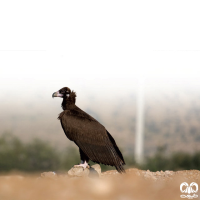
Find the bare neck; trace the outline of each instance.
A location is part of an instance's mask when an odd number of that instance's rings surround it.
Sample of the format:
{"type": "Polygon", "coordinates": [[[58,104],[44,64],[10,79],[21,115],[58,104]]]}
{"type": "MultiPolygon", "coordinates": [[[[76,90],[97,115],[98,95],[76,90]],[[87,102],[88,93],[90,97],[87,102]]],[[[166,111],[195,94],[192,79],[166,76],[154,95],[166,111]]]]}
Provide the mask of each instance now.
{"type": "Polygon", "coordinates": [[[76,93],[74,92],[73,92],[67,97],[63,98],[63,101],[61,105],[64,111],[65,110],[69,110],[74,108],[75,106],[76,97],[76,93]]]}

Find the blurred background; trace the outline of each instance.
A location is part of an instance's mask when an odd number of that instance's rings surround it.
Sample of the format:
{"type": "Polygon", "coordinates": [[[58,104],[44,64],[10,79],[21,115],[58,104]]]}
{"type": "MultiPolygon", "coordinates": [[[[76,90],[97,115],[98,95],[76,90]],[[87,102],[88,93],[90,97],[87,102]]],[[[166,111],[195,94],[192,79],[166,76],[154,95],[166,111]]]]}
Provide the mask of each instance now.
{"type": "MultiPolygon", "coordinates": [[[[157,1],[48,1],[23,1],[4,1],[0,3],[0,23],[1,27],[0,40],[0,172],[17,170],[21,171],[68,170],[75,164],[80,163],[78,148],[71,142],[66,137],[57,118],[60,112],[62,99],[58,98],[52,99],[52,93],[65,86],[69,87],[77,93],[76,105],[102,123],[115,139],[125,158],[127,168],[134,167],[153,170],[199,169],[200,165],[200,57],[199,1],[190,2],[177,0],[163,2],[157,1]],[[135,158],[137,141],[136,136],[138,122],[143,133],[140,151],[143,162],[138,162],[135,158]]],[[[103,170],[114,169],[110,167],[102,166],[103,170]]]]}

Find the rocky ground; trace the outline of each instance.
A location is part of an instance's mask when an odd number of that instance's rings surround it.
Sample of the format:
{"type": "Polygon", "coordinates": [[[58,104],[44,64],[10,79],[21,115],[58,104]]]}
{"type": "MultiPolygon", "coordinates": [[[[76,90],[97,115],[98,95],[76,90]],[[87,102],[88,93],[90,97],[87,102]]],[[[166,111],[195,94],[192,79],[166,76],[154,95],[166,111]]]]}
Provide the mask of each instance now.
{"type": "MultiPolygon", "coordinates": [[[[180,190],[180,183],[186,182],[189,186],[193,181],[200,185],[200,170],[168,171],[159,171],[155,172],[140,170],[135,168],[127,169],[125,174],[120,174],[115,170],[113,170],[101,173],[101,169],[99,165],[93,165],[90,169],[86,168],[85,170],[81,167],[74,167],[66,173],[61,174],[57,174],[53,172],[45,172],[40,175],[40,177],[33,175],[26,174],[22,176],[11,175],[9,176],[0,176],[0,200],[54,200],[59,200],[84,199],[88,200],[99,199],[108,200],[112,199],[123,200],[141,199],[154,200],[167,200],[180,199],[184,198],[187,199],[195,193],[182,193],[180,190]]],[[[192,190],[197,190],[194,186],[192,190]]],[[[200,196],[198,192],[194,194],[200,196]]],[[[195,196],[195,200],[200,197],[195,196]]]]}

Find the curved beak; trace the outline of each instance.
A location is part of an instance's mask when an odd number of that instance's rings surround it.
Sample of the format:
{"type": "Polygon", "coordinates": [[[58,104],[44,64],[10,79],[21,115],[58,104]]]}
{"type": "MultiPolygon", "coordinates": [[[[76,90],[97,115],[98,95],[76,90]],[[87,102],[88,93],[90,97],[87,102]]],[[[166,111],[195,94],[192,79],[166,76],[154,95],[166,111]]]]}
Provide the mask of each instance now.
{"type": "Polygon", "coordinates": [[[63,94],[60,94],[58,90],[56,93],[55,91],[52,95],[52,99],[54,97],[63,97],[63,94]]]}

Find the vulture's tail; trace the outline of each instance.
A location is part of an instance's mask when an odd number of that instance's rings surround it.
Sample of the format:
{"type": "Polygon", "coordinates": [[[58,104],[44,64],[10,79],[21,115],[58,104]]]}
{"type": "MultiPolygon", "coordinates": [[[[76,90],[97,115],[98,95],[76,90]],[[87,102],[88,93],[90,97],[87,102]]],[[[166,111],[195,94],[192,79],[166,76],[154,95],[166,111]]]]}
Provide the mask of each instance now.
{"type": "Polygon", "coordinates": [[[118,166],[115,166],[117,171],[120,173],[126,173],[125,170],[122,165],[118,166]]]}
{"type": "Polygon", "coordinates": [[[118,147],[116,144],[115,140],[114,139],[106,129],[109,138],[112,143],[116,153],[116,158],[117,156],[115,166],[116,170],[120,173],[125,173],[125,168],[124,170],[123,165],[125,165],[125,162],[123,156],[118,147]]]}

